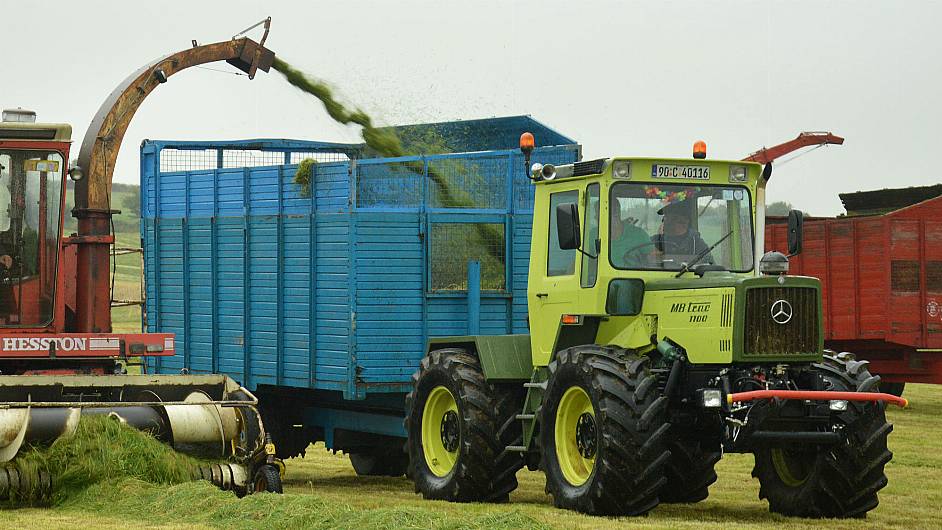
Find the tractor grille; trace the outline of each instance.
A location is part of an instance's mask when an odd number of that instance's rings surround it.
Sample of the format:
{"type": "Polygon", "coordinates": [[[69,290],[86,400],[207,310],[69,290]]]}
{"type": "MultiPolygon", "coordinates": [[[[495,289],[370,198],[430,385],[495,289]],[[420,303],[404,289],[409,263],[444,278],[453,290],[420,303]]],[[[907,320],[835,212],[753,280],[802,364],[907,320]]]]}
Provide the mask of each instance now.
{"type": "Polygon", "coordinates": [[[818,293],[817,289],[805,287],[771,287],[747,289],[746,298],[743,356],[760,356],[816,353],[818,349],[819,335],[818,293]],[[790,307],[790,318],[786,318],[790,307]]]}

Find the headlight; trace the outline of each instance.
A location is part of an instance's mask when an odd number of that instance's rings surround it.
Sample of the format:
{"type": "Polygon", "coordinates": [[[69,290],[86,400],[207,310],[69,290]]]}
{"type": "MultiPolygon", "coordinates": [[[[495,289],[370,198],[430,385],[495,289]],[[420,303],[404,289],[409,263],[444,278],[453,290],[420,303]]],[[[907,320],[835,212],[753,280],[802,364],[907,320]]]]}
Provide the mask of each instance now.
{"type": "Polygon", "coordinates": [[[734,165],[729,167],[729,182],[736,182],[741,183],[747,181],[747,168],[743,166],[734,165]]]}
{"type": "Polygon", "coordinates": [[[84,177],[84,172],[82,168],[77,164],[77,161],[73,161],[69,170],[68,169],[68,174],[71,179],[76,182],[81,181],[84,177]]]}
{"type": "Polygon", "coordinates": [[[788,273],[789,269],[789,262],[787,256],[777,251],[769,251],[761,259],[759,265],[759,270],[762,275],[783,275],[788,273]]]}
{"type": "Polygon", "coordinates": [[[613,177],[619,179],[630,179],[630,161],[626,160],[615,160],[613,163],[613,177]]]}
{"type": "Polygon", "coordinates": [[[847,410],[848,402],[845,400],[829,400],[829,408],[831,411],[840,412],[847,410]]]}
{"type": "Polygon", "coordinates": [[[701,403],[704,408],[720,408],[723,402],[722,397],[722,391],[718,389],[703,389],[701,395],[701,403]]]}

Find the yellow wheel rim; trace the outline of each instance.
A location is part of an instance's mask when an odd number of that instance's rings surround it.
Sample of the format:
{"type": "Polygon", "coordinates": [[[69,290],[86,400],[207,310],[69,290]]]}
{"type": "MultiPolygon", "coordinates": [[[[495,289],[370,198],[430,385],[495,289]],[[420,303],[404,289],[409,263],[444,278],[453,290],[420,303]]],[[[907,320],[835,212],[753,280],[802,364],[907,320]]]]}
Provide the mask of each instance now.
{"type": "Polygon", "coordinates": [[[439,477],[444,477],[452,471],[457,460],[460,437],[458,407],[455,399],[451,392],[443,386],[436,386],[431,392],[426,401],[422,417],[422,442],[424,456],[428,467],[432,473],[439,477]]]}
{"type": "Polygon", "coordinates": [[[581,387],[573,386],[564,393],[558,405],[554,432],[557,460],[564,478],[573,486],[580,486],[587,482],[594,468],[597,449],[597,431],[594,410],[589,396],[581,387]]]}
{"type": "Polygon", "coordinates": [[[804,469],[790,458],[782,448],[773,448],[771,451],[771,458],[775,471],[779,478],[786,486],[793,487],[801,486],[807,480],[810,473],[810,469],[804,469]]]}

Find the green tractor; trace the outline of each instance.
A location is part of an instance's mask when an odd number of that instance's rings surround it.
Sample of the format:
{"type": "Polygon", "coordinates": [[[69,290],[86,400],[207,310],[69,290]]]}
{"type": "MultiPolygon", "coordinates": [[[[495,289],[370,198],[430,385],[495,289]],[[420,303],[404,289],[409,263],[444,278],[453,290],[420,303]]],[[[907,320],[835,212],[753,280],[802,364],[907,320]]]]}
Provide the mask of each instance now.
{"type": "MultiPolygon", "coordinates": [[[[774,513],[806,517],[861,517],[878,505],[877,492],[888,483],[883,469],[892,457],[886,442],[892,427],[884,416],[887,402],[905,407],[905,400],[879,392],[879,377],[869,374],[866,361],[824,350],[820,285],[818,279],[787,275],[788,257],[778,252],[763,253],[765,187],[772,169],[752,162],[705,160],[705,145],[695,145],[694,159],[610,158],[557,167],[528,164],[532,135],[520,138],[535,193],[528,285],[529,335],[445,337],[431,340],[406,401],[410,476],[424,498],[456,501],[503,502],[517,486],[516,472],[523,466],[546,473],[546,489],[558,507],[607,516],[646,514],[660,503],[693,503],[705,499],[717,476],[713,468],[724,452],[753,453],[760,492],[774,513]]],[[[790,213],[790,255],[801,251],[801,212],[790,213]]]]}

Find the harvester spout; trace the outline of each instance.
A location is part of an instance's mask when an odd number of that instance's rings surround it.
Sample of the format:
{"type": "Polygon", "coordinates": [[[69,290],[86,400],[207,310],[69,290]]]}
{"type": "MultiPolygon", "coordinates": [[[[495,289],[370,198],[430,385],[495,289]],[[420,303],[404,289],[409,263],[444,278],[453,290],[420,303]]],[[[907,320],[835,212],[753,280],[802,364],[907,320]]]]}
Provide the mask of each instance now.
{"type": "Polygon", "coordinates": [[[78,165],[82,178],[76,182],[74,215],[78,220],[78,237],[71,240],[78,245],[77,277],[83,279],[77,286],[77,331],[93,333],[110,331],[110,284],[108,280],[108,266],[112,209],[110,200],[113,171],[124,136],[132,118],[147,96],[158,86],[180,71],[195,66],[224,60],[253,78],[257,70],[268,72],[274,60],[274,53],[264,47],[264,37],[261,44],[246,37],[228,41],[196,46],[161,58],[146,65],[124,80],[106,99],[91,122],[81,146],[78,165]]]}

